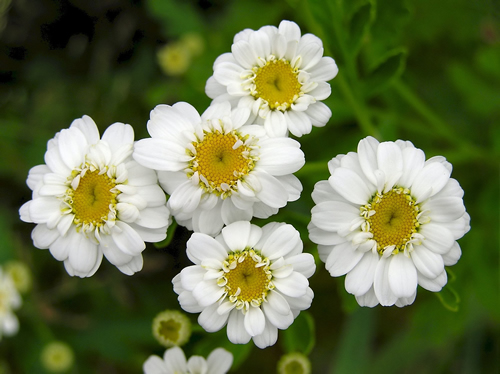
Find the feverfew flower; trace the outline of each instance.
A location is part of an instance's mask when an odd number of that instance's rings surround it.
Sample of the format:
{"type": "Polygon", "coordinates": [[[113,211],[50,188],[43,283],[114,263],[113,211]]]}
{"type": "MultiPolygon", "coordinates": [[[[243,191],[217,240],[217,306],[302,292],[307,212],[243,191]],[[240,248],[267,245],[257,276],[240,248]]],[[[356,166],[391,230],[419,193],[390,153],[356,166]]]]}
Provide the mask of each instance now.
{"type": "Polygon", "coordinates": [[[230,101],[233,106],[250,108],[253,114],[252,121],[264,126],[269,136],[286,136],[289,130],[296,137],[310,133],[313,126],[321,127],[325,125],[331,116],[331,110],[321,101],[330,96],[331,88],[327,82],[337,75],[338,69],[333,58],[323,56],[323,44],[319,38],[311,34],[301,35],[301,30],[296,23],[289,21],[282,21],[278,28],[271,26],[265,26],[256,31],[247,29],[235,35],[231,53],[225,53],[218,57],[213,66],[214,74],[208,80],[206,86],[206,94],[216,102],[230,101]]]}
{"type": "Polygon", "coordinates": [[[310,307],[313,297],[313,292],[309,286],[308,278],[315,272],[315,265],[313,255],[302,252],[302,242],[298,232],[292,225],[272,222],[261,228],[246,221],[238,221],[225,227],[215,239],[203,233],[193,233],[187,244],[187,255],[195,265],[184,268],[173,280],[174,288],[182,308],[189,312],[196,313],[201,312],[197,321],[207,332],[215,332],[227,325],[227,334],[230,341],[235,344],[246,344],[251,338],[258,347],[263,348],[274,344],[277,339],[277,329],[287,329],[301,311],[310,307]]]}
{"type": "Polygon", "coordinates": [[[165,239],[170,217],[164,193],[158,184],[155,172],[140,165],[132,159],[134,133],[131,126],[120,123],[113,124],[104,133],[101,140],[96,124],[89,116],[74,120],[69,129],[64,129],[49,141],[45,159],[46,164],[33,167],[29,173],[27,184],[33,191],[33,199],[21,206],[20,215],[23,221],[37,223],[32,233],[34,244],[37,248],[49,250],[56,260],[63,261],[68,273],[73,276],[87,277],[93,275],[100,265],[103,255],[123,273],[130,275],[142,269],[143,261],[141,252],[145,249],[145,241],[156,242],[165,239]]]}
{"type": "Polygon", "coordinates": [[[242,125],[248,120],[250,109],[244,108],[231,110],[229,103],[216,104],[208,108],[202,116],[189,104],[181,102],[172,106],[162,105],[156,107],[151,113],[151,118],[147,125],[152,138],[139,140],[136,144],[133,156],[141,165],[158,170],[159,182],[169,196],[168,205],[177,222],[195,231],[214,235],[218,234],[223,226],[239,220],[249,220],[253,217],[266,218],[275,213],[289,201],[293,201],[299,198],[302,187],[300,181],[293,174],[305,164],[304,155],[298,142],[289,138],[269,138],[261,126],[253,125],[242,125]]]}
{"type": "Polygon", "coordinates": [[[174,347],[166,350],[163,359],[155,355],[150,356],[145,362],[143,367],[144,374],[224,374],[228,372],[231,367],[233,361],[233,357],[231,353],[222,348],[217,348],[210,353],[206,360],[200,356],[191,356],[187,361],[184,353],[180,347],[174,347]]]}
{"type": "Polygon", "coordinates": [[[13,311],[17,309],[21,306],[22,301],[20,296],[10,275],[0,268],[0,341],[3,335],[8,336],[15,335],[19,329],[19,322],[13,311]]]}
{"type": "Polygon", "coordinates": [[[439,292],[448,280],[444,266],[454,265],[461,255],[461,249],[456,241],[469,231],[470,218],[463,204],[463,191],[456,179],[450,178],[452,167],[443,157],[439,156],[425,160],[424,152],[407,141],[386,142],[380,143],[371,136],[360,141],[357,154],[353,152],[333,158],[328,165],[331,175],[328,181],[321,181],[316,184],[312,196],[316,204],[312,211],[312,219],[309,227],[310,239],[318,245],[319,255],[332,277],[346,274],[345,283],[346,291],[355,295],[359,305],[373,307],[379,303],[385,306],[396,305],[400,307],[412,304],[416,296],[417,284],[432,292],[439,292]]]}

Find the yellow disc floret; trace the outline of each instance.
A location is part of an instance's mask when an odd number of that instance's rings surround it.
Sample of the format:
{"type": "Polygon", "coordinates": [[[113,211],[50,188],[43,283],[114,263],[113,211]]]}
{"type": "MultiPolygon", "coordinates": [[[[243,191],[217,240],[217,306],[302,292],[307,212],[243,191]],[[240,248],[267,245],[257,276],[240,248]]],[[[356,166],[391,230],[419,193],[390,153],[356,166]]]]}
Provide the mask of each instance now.
{"type": "Polygon", "coordinates": [[[255,77],[254,76],[255,90],[252,94],[256,97],[265,100],[271,109],[285,110],[289,108],[294,101],[298,98],[301,92],[301,84],[298,79],[298,70],[293,68],[288,61],[282,59],[278,60],[274,59],[267,62],[264,66],[254,69],[255,77]]]}
{"type": "Polygon", "coordinates": [[[203,139],[199,142],[194,142],[195,155],[191,169],[194,172],[198,172],[200,180],[200,185],[209,192],[213,192],[219,195],[224,194],[229,194],[231,190],[236,188],[237,181],[243,176],[247,175],[254,168],[254,161],[249,156],[250,148],[244,144],[243,139],[235,131],[225,134],[215,130],[215,132],[205,133],[203,139]]]}
{"type": "Polygon", "coordinates": [[[394,247],[393,254],[403,251],[413,235],[417,232],[419,225],[417,217],[419,213],[419,207],[410,195],[408,190],[400,188],[394,188],[384,194],[377,194],[371,203],[364,207],[362,209],[369,225],[369,231],[373,234],[373,238],[377,243],[377,250],[381,255],[387,247],[394,247]]]}
{"type": "Polygon", "coordinates": [[[101,173],[97,170],[91,171],[87,169],[85,173],[82,172],[78,185],[72,192],[71,200],[70,204],[74,214],[74,224],[80,225],[98,227],[103,225],[107,221],[111,209],[117,202],[116,198],[117,194],[114,189],[116,185],[114,180],[105,173],[101,173]]]}
{"type": "Polygon", "coordinates": [[[248,309],[249,305],[257,307],[265,300],[269,291],[274,288],[272,281],[272,274],[269,267],[269,259],[263,258],[253,249],[245,249],[243,252],[231,254],[224,263],[224,275],[216,281],[219,286],[224,287],[230,302],[236,303],[236,308],[241,309],[243,308],[248,309]]]}

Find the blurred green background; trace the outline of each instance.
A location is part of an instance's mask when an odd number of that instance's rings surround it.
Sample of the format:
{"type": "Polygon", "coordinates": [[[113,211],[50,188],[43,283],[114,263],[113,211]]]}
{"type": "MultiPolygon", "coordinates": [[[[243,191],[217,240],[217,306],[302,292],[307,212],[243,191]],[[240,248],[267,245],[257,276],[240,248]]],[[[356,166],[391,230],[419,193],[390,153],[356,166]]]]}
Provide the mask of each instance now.
{"type": "MultiPolygon", "coordinates": [[[[310,196],[315,182],[328,177],[326,162],[338,154],[354,151],[359,140],[370,134],[381,140],[409,139],[429,157],[442,154],[454,165],[453,175],[462,185],[472,228],[459,242],[463,252],[460,262],[449,270],[447,287],[438,295],[419,288],[415,304],[404,308],[360,308],[343,287],[343,278],[331,278],[320,262],[310,282],[316,296],[310,309],[301,315],[290,329],[280,332],[276,346],[261,350],[251,345],[234,346],[227,342],[225,331],[208,335],[199,326],[184,349],[187,355],[206,354],[219,345],[235,353],[234,373],[275,372],[278,359],[286,352],[300,351],[309,355],[314,373],[496,373],[500,371],[499,225],[500,97],[500,3],[495,0],[371,0],[291,1],[249,0],[102,0],[98,1],[0,0],[0,265],[12,260],[24,261],[32,271],[33,287],[23,295],[23,306],[16,313],[21,321],[18,335],[0,340],[0,373],[47,373],[40,361],[40,352],[50,340],[67,342],[75,352],[75,363],[68,373],[139,373],[147,356],[165,352],[151,335],[151,319],[163,309],[180,309],[170,279],[186,265],[185,243],[191,233],[179,226],[168,246],[149,244],[144,253],[144,270],[130,278],[105,261],[91,279],[71,278],[49,252],[34,248],[29,235],[33,226],[19,221],[18,208],[32,196],[25,182],[29,168],[42,163],[47,141],[74,119],[86,114],[94,119],[102,131],[113,122],[131,123],[138,139],[148,136],[145,126],[154,105],[188,101],[202,113],[210,103],[203,90],[216,56],[230,50],[233,36],[243,29],[279,24],[282,19],[297,21],[303,32],[312,32],[324,40],[325,54],[333,57],[339,66],[339,75],[331,81],[332,95],[326,102],[334,113],[328,125],[300,138],[308,163],[297,174],[305,187],[300,200],[290,204],[271,220],[291,222],[301,233],[306,251],[316,254],[315,246],[308,240],[306,228],[313,204],[310,196]]],[[[188,315],[195,324],[197,315],[188,315]]]]}

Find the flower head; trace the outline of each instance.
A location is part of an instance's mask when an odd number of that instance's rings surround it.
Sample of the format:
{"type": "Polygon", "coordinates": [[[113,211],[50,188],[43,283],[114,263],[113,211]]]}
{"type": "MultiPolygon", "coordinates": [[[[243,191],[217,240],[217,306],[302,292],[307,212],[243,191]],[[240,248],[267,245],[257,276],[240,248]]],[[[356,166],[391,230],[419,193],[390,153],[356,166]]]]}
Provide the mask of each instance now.
{"type": "Polygon", "coordinates": [[[74,355],[73,351],[71,347],[65,343],[57,341],[53,341],[45,346],[42,351],[41,356],[41,361],[45,369],[50,372],[65,372],[73,365],[74,361],[74,355]]]}
{"type": "Polygon", "coordinates": [[[425,160],[424,152],[409,142],[401,141],[380,143],[371,136],[360,141],[357,154],[353,152],[333,158],[328,165],[331,175],[328,181],[321,181],[316,184],[312,197],[316,204],[312,211],[312,218],[309,227],[310,239],[318,245],[319,254],[331,276],[345,276],[346,291],[355,295],[359,305],[372,307],[379,303],[385,306],[396,305],[400,307],[413,303],[416,296],[417,285],[434,292],[439,292],[448,280],[444,267],[455,264],[462,253],[456,241],[468,231],[470,218],[463,204],[463,191],[457,181],[450,177],[452,168],[450,163],[440,156],[425,160]]]}
{"type": "Polygon", "coordinates": [[[33,191],[33,198],[21,207],[20,214],[23,221],[36,223],[32,236],[35,246],[41,249],[49,249],[54,258],[63,262],[69,275],[84,277],[93,275],[100,265],[103,255],[123,273],[130,275],[140,270],[143,263],[142,252],[145,248],[145,241],[154,242],[162,240],[166,237],[166,229],[170,222],[170,215],[166,205],[166,196],[158,184],[155,172],[136,163],[132,158],[134,135],[132,126],[116,122],[106,130],[100,140],[96,124],[89,116],[73,121],[69,129],[64,129],[48,142],[48,149],[45,155],[46,164],[33,167],[29,173],[27,184],[33,191]]]}
{"type": "Polygon", "coordinates": [[[187,342],[191,335],[191,323],[186,315],[176,310],[165,310],[157,315],[154,319],[152,325],[152,331],[154,336],[160,344],[166,347],[181,346],[187,342]]]}
{"type": "Polygon", "coordinates": [[[152,138],[139,140],[136,144],[133,156],[141,165],[158,170],[160,184],[169,195],[168,205],[177,222],[195,231],[216,235],[225,224],[240,220],[249,220],[253,217],[266,218],[275,213],[288,202],[298,199],[302,188],[300,181],[291,174],[301,168],[305,162],[303,153],[298,142],[289,138],[268,138],[261,126],[243,125],[249,117],[249,110],[244,108],[231,110],[229,103],[224,103],[211,106],[201,117],[191,105],[182,102],[171,106],[162,105],[155,108],[148,123],[148,130],[152,138]]]}
{"type": "Polygon", "coordinates": [[[311,363],[307,356],[299,352],[293,352],[283,355],[278,362],[277,366],[277,370],[278,374],[311,374],[311,363]]]}
{"type": "Polygon", "coordinates": [[[200,233],[194,233],[187,243],[187,255],[195,265],[184,268],[173,280],[174,290],[179,296],[179,302],[184,310],[195,313],[201,312],[197,321],[206,331],[213,332],[218,331],[227,324],[227,334],[230,341],[236,344],[246,344],[251,338],[258,347],[263,348],[274,344],[277,339],[277,329],[286,329],[291,325],[301,310],[309,308],[314,294],[309,287],[308,278],[316,271],[313,256],[302,252],[302,242],[298,233],[290,224],[270,223],[261,228],[246,221],[239,221],[226,226],[216,238],[200,233]]]}
{"type": "Polygon", "coordinates": [[[310,133],[312,126],[324,126],[331,116],[331,110],[320,101],[326,99],[331,93],[330,85],[326,82],[334,78],[339,70],[331,57],[323,57],[323,45],[319,38],[311,34],[302,35],[298,25],[290,21],[282,21],[278,28],[271,26],[265,26],[256,31],[247,29],[237,34],[231,47],[232,53],[226,53],[218,57],[214,64],[214,75],[208,79],[206,86],[206,94],[216,102],[230,101],[233,107],[246,107],[252,110],[252,121],[264,126],[270,136],[286,136],[289,130],[295,137],[310,133]]]}
{"type": "Polygon", "coordinates": [[[187,361],[184,353],[180,347],[173,347],[165,351],[163,359],[155,355],[150,356],[145,362],[143,366],[144,374],[200,374],[204,373],[217,374],[224,374],[228,372],[231,367],[233,361],[233,357],[231,353],[222,348],[216,348],[210,353],[206,360],[200,356],[191,356],[187,361]]]}
{"type": "Polygon", "coordinates": [[[3,335],[10,336],[16,334],[19,329],[19,322],[13,311],[17,309],[21,306],[22,300],[15,286],[15,284],[9,273],[6,272],[0,267],[0,340],[3,335]]]}

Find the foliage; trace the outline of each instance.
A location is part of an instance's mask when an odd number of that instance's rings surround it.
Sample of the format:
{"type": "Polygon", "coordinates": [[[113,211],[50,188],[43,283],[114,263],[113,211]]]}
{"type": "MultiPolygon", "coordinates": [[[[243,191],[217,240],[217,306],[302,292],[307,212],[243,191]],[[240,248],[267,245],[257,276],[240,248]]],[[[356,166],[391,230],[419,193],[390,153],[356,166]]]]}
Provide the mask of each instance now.
{"type": "Polygon", "coordinates": [[[91,2],[38,0],[29,2],[19,0],[0,12],[2,54],[0,58],[0,192],[0,263],[15,259],[27,263],[33,274],[34,286],[23,298],[18,335],[0,341],[0,372],[45,373],[39,359],[43,346],[54,339],[68,343],[75,351],[75,364],[70,373],[137,373],[148,356],[164,352],[151,334],[151,319],[163,309],[180,309],[170,281],[188,263],[184,247],[190,233],[179,225],[162,245],[147,245],[144,270],[129,278],[105,262],[91,279],[74,279],[46,252],[34,248],[29,236],[32,227],[19,221],[17,209],[31,197],[25,181],[29,168],[42,163],[47,141],[74,119],[88,113],[102,129],[117,121],[133,124],[137,139],[147,137],[146,126],[150,110],[159,103],[189,102],[201,112],[211,103],[203,91],[216,57],[229,50],[234,33],[290,19],[323,40],[326,55],[335,58],[340,74],[330,82],[333,94],[325,101],[334,114],[328,124],[299,139],[308,163],[297,174],[305,187],[301,198],[270,219],[291,223],[300,231],[306,251],[317,255],[315,246],[306,236],[312,202],[310,195],[315,182],[328,177],[326,162],[336,155],[354,150],[360,138],[371,134],[381,140],[408,139],[429,156],[444,155],[454,166],[453,175],[465,189],[465,205],[471,217],[471,230],[460,242],[463,253],[444,290],[437,296],[420,288],[415,303],[405,308],[360,308],[343,287],[343,278],[331,279],[319,261],[316,274],[310,279],[315,296],[311,309],[301,314],[289,330],[280,333],[277,345],[263,350],[247,345],[230,345],[223,331],[211,335],[197,327],[185,349],[186,353],[207,355],[215,346],[223,346],[235,355],[234,373],[273,372],[280,355],[296,350],[309,355],[315,373],[387,372],[428,373],[485,373],[499,371],[499,244],[500,76],[500,9],[494,1],[371,0],[205,1],[160,0],[91,2]],[[163,76],[156,59],[157,49],[195,31],[205,43],[204,53],[192,60],[184,76],[163,76]]]}

